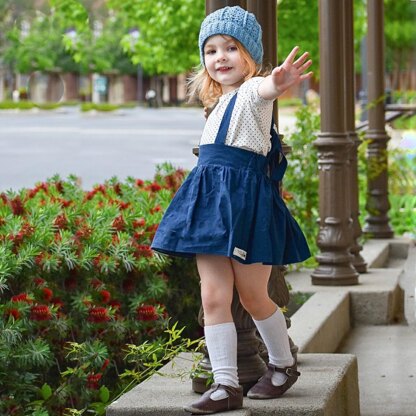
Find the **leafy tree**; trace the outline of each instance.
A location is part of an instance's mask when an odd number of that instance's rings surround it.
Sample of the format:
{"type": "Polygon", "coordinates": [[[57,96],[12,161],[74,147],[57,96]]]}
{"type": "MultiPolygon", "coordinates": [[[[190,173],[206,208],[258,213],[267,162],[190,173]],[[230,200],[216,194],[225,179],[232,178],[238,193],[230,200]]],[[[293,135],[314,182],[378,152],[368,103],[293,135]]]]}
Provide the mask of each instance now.
{"type": "Polygon", "coordinates": [[[416,43],[416,2],[405,0],[384,0],[385,10],[384,9],[385,22],[386,54],[386,66],[388,71],[395,71],[397,76],[401,69],[407,68],[412,69],[412,59],[414,59],[414,50],[416,43]]]}
{"type": "Polygon", "coordinates": [[[152,75],[161,74],[177,74],[187,71],[199,63],[198,43],[197,41],[200,24],[204,17],[204,0],[172,0],[168,2],[160,0],[108,0],[109,7],[114,10],[114,13],[122,19],[124,27],[138,30],[139,35],[136,41],[128,32],[123,38],[122,44],[125,51],[129,53],[134,64],[140,64],[146,72],[152,75]]]}
{"type": "Polygon", "coordinates": [[[28,10],[24,12],[18,8],[9,8],[9,13],[16,18],[11,19],[10,27],[6,34],[7,43],[4,52],[4,60],[12,65],[18,71],[22,73],[27,73],[38,70],[41,71],[50,71],[54,69],[59,68],[64,71],[77,71],[77,66],[72,58],[65,50],[62,40],[65,26],[62,25],[63,21],[53,6],[56,1],[51,0],[51,4],[52,8],[39,9],[35,11],[28,10]],[[25,23],[25,30],[22,30],[22,23],[25,23]]]}
{"type": "MultiPolygon", "coordinates": [[[[319,74],[319,12],[318,7],[319,1],[301,0],[278,0],[277,15],[278,13],[278,37],[279,41],[278,48],[278,52],[279,60],[283,60],[289,53],[293,46],[298,45],[304,50],[309,51],[314,63],[312,69],[317,77],[319,74]]],[[[360,43],[365,32],[365,26],[366,18],[365,5],[363,0],[354,0],[354,43],[356,56],[355,63],[359,69],[359,53],[360,43]]]]}

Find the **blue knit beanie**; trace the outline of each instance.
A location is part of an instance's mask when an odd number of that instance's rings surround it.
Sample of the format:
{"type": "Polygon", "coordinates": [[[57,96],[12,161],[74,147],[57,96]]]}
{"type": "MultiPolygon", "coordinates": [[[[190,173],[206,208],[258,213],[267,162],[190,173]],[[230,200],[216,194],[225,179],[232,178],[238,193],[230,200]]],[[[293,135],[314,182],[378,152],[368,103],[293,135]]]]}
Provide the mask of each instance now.
{"type": "Polygon", "coordinates": [[[238,6],[230,7],[229,6],[217,10],[207,16],[202,23],[199,35],[199,46],[201,63],[205,66],[203,49],[206,41],[209,37],[216,35],[228,35],[238,40],[246,49],[256,63],[261,64],[263,57],[262,34],[262,30],[254,15],[238,6]]]}

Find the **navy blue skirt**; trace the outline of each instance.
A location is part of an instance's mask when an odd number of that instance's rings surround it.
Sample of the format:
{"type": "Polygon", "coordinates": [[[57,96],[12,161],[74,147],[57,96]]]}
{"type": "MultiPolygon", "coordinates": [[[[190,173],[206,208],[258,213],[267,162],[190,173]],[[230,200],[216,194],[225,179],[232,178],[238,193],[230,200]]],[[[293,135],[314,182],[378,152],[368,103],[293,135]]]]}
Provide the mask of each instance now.
{"type": "Polygon", "coordinates": [[[152,243],[152,249],[165,254],[187,257],[192,257],[196,254],[214,254],[233,258],[244,264],[261,263],[271,265],[282,265],[300,262],[311,256],[304,236],[297,223],[288,210],[278,191],[276,184],[268,176],[268,161],[266,157],[244,149],[215,143],[200,146],[197,166],[193,169],[175,195],[158,228],[152,243]]]}

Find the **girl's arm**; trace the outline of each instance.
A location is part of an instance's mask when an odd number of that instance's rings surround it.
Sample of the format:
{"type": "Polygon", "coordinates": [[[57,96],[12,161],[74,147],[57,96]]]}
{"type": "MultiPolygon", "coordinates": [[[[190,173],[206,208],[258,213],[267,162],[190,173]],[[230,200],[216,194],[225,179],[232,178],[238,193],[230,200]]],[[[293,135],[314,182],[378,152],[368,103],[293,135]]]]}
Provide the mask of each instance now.
{"type": "Polygon", "coordinates": [[[274,68],[271,74],[262,81],[258,88],[258,92],[261,97],[268,100],[274,100],[289,88],[294,85],[299,83],[312,77],[313,72],[304,73],[312,64],[312,60],[307,60],[310,53],[306,52],[294,62],[295,57],[299,50],[299,46],[295,46],[287,57],[281,66],[274,68]]]}

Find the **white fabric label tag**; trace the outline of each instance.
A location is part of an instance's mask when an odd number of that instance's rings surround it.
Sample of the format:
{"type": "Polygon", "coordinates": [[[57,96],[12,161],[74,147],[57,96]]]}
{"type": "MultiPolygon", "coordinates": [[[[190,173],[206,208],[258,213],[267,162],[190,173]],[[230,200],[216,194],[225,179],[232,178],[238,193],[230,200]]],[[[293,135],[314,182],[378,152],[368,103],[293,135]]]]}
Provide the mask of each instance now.
{"type": "Polygon", "coordinates": [[[243,259],[244,260],[246,259],[246,255],[247,255],[246,251],[243,250],[237,247],[235,247],[233,251],[233,255],[234,255],[243,259]]]}

